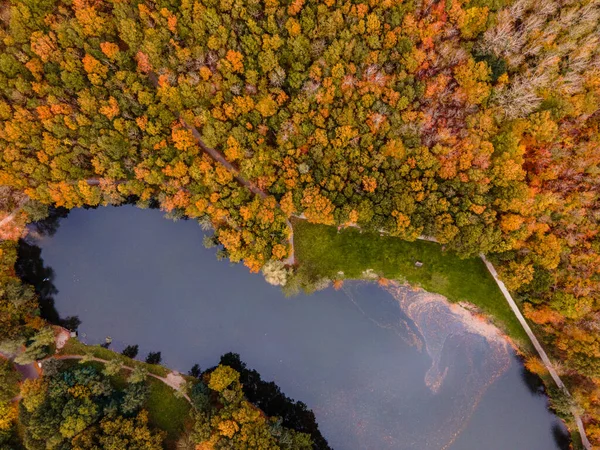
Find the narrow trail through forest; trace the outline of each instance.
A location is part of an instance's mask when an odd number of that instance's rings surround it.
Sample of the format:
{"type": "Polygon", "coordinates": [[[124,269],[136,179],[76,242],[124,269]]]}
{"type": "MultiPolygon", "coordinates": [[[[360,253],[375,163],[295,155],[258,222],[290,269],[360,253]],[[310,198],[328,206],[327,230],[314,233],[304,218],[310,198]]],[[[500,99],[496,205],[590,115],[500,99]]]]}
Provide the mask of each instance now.
{"type": "Polygon", "coordinates": [[[23,199],[22,199],[18,202],[16,207],[4,218],[0,221],[0,227],[1,229],[4,225],[8,224],[14,220],[15,216],[19,213],[26,202],[28,197],[25,194],[23,199]]]}
{"type": "MultiPolygon", "coordinates": [[[[195,126],[191,125],[182,117],[178,111],[171,111],[178,119],[183,126],[192,132],[193,137],[201,149],[215,160],[223,165],[228,170],[229,170],[239,183],[248,188],[250,191],[264,199],[268,197],[268,194],[258,187],[257,185],[241,176],[239,170],[232,164],[217,150],[206,145],[202,139],[200,133],[195,126]]],[[[159,87],[158,77],[155,72],[150,72],[148,76],[155,88],[159,87]]]]}

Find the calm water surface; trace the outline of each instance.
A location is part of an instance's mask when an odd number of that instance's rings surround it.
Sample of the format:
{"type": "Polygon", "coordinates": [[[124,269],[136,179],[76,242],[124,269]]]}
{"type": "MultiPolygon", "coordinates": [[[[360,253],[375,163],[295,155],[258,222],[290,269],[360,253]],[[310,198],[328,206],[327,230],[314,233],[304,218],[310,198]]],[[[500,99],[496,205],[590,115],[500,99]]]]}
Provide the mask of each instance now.
{"type": "Polygon", "coordinates": [[[304,402],[315,412],[322,433],[334,449],[487,450],[558,450],[554,435],[560,422],[546,410],[546,398],[531,392],[524,380],[521,365],[511,352],[503,353],[479,335],[435,328],[447,326],[447,319],[437,321],[432,311],[426,322],[404,314],[396,297],[372,284],[352,283],[341,292],[328,289],[310,296],[284,297],[280,290],[265,283],[260,275],[250,274],[243,266],[215,260],[214,251],[202,247],[203,232],[194,221],[173,222],[163,219],[161,212],[128,206],[72,211],[53,236],[38,241],[45,264],[55,269],[56,306],[61,316],[78,315],[82,323],[79,330],[85,342],[98,343],[111,335],[114,349],[119,350],[128,344],[139,344],[141,358],[149,351],[162,351],[164,365],[186,372],[195,362],[206,368],[217,365],[220,355],[230,351],[239,353],[248,366],[259,371],[265,380],[274,380],[288,396],[304,402]],[[440,384],[436,390],[425,382],[434,358],[440,384]],[[428,350],[432,342],[440,345],[436,354],[428,350]]]}

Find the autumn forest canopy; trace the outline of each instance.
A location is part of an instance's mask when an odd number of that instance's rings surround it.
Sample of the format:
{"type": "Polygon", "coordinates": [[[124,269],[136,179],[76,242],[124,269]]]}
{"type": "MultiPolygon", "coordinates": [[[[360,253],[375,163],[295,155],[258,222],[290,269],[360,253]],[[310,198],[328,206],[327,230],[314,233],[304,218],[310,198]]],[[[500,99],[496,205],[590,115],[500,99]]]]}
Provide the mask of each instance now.
{"type": "MultiPolygon", "coordinates": [[[[522,301],[524,310],[562,365],[562,372],[584,414],[589,438],[600,442],[600,39],[600,0],[336,0],[12,0],[0,2],[0,187],[5,215],[15,211],[14,223],[37,219],[42,204],[69,207],[120,203],[134,197],[142,205],[156,200],[171,215],[193,217],[215,229],[213,241],[223,247],[220,253],[254,271],[290,256],[288,219],[295,215],[326,225],[357,225],[366,230],[384,230],[407,241],[431,235],[461,256],[490,255],[507,287],[522,301]]],[[[13,276],[14,246],[6,240],[2,245],[2,284],[12,288],[2,290],[0,340],[29,336],[42,326],[31,314],[36,308],[33,294],[13,276]]],[[[8,225],[2,232],[4,238],[17,238],[8,225]]]]}

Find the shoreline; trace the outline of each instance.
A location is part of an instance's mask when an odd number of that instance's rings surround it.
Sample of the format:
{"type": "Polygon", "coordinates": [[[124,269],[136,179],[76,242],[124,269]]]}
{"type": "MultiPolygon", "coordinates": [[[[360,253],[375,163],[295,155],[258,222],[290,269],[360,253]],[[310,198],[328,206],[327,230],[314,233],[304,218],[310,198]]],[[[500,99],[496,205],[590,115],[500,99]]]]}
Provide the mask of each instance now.
{"type": "MultiPolygon", "coordinates": [[[[468,332],[479,335],[483,335],[487,339],[495,340],[502,339],[502,341],[519,360],[518,364],[523,364],[522,354],[506,334],[484,314],[477,310],[475,306],[466,302],[452,302],[440,294],[432,294],[420,287],[415,287],[408,284],[403,284],[392,281],[390,286],[409,290],[416,295],[433,295],[437,301],[443,301],[445,306],[453,313],[457,315],[463,321],[468,332]]],[[[487,390],[505,372],[503,371],[491,379],[486,387],[476,397],[483,396],[487,390]]],[[[375,286],[372,280],[364,279],[347,279],[347,281],[354,283],[367,283],[375,286]]],[[[553,412],[549,406],[549,395],[544,383],[544,395],[548,403],[547,407],[549,411],[553,412]]],[[[571,431],[563,417],[557,416],[557,419],[564,424],[566,430],[571,431]]],[[[77,339],[86,349],[92,349],[97,346],[94,344],[85,344],[77,339]]],[[[384,286],[376,286],[381,288],[395,299],[391,292],[384,286]]],[[[95,360],[105,360],[101,355],[100,359],[93,358],[95,360]]],[[[399,306],[404,313],[405,311],[399,303],[399,306]]],[[[167,369],[169,366],[162,366],[167,369]]],[[[329,288],[333,288],[330,284],[329,288]]]]}
{"type": "MultiPolygon", "coordinates": [[[[518,345],[517,341],[513,340],[508,333],[506,333],[498,323],[495,316],[485,311],[475,304],[467,301],[452,301],[442,294],[436,294],[443,298],[446,301],[450,308],[468,313],[469,323],[475,327],[481,326],[482,324],[494,327],[515,352],[518,356],[524,356],[523,348],[518,345]]],[[[418,285],[410,284],[405,284],[415,291],[431,292],[418,285]]],[[[348,281],[354,280],[359,281],[374,281],[373,279],[363,278],[347,278],[348,281]]]]}
{"type": "MultiPolygon", "coordinates": [[[[522,366],[523,370],[536,379],[542,388],[542,394],[547,398],[547,410],[556,416],[565,427],[568,432],[572,444],[574,444],[573,435],[579,436],[579,427],[576,420],[574,424],[570,425],[568,420],[552,407],[552,396],[548,387],[548,383],[554,382],[549,373],[545,377],[528,369],[525,364],[526,352],[511,336],[496,323],[493,316],[487,313],[473,303],[466,301],[453,302],[443,295],[429,292],[420,286],[414,286],[409,283],[396,280],[390,280],[390,286],[379,286],[398,301],[401,309],[409,318],[413,320],[404,308],[400,300],[396,299],[389,288],[404,288],[416,293],[427,294],[434,296],[436,300],[443,302],[448,309],[459,316],[469,332],[483,337],[487,340],[499,340],[511,350],[522,366]]],[[[346,279],[343,281],[366,283],[373,283],[377,281],[371,278],[370,277],[346,279]]],[[[494,384],[495,378],[490,384],[494,384]]],[[[417,327],[422,335],[421,329],[417,327]]],[[[572,447],[576,450],[579,447],[572,447]]]]}

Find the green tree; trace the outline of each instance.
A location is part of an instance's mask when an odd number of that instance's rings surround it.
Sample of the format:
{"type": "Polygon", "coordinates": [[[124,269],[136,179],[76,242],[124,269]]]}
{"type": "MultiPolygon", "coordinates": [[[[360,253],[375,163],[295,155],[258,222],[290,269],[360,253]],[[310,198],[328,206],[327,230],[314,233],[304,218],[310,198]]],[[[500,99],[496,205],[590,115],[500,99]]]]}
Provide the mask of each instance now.
{"type": "Polygon", "coordinates": [[[239,382],[239,373],[230,367],[226,366],[219,365],[210,375],[210,379],[208,384],[209,388],[217,392],[223,392],[227,388],[234,382],[239,382]]]}
{"type": "Polygon", "coordinates": [[[21,379],[20,373],[16,371],[14,366],[10,361],[0,358],[0,403],[5,403],[10,401],[18,394],[19,390],[18,384],[21,379]]]}
{"type": "Polygon", "coordinates": [[[49,350],[50,346],[54,344],[55,338],[54,330],[49,326],[42,329],[31,338],[24,351],[15,358],[15,362],[19,364],[29,364],[47,355],[49,350]]]}
{"type": "Polygon", "coordinates": [[[103,373],[108,376],[112,376],[117,375],[121,372],[123,364],[118,360],[116,359],[111,359],[105,363],[103,373]]]}
{"type": "Polygon", "coordinates": [[[134,359],[137,355],[139,350],[139,346],[137,345],[128,345],[121,353],[129,358],[130,358],[134,359]]]}
{"type": "Polygon", "coordinates": [[[139,410],[144,404],[147,398],[148,392],[148,388],[146,384],[142,382],[138,383],[129,383],[123,392],[124,396],[121,405],[121,410],[125,415],[129,415],[139,410]]]}
{"type": "Polygon", "coordinates": [[[110,450],[133,449],[160,450],[164,448],[163,443],[166,433],[161,431],[154,430],[149,427],[148,414],[144,409],[135,416],[131,418],[119,417],[106,417],[101,420],[99,424],[83,433],[73,440],[73,450],[95,450],[99,448],[110,450]]]}
{"type": "Polygon", "coordinates": [[[128,378],[129,383],[133,383],[133,384],[142,382],[146,379],[148,375],[148,371],[142,366],[138,365],[137,364],[131,372],[128,378]]]}

